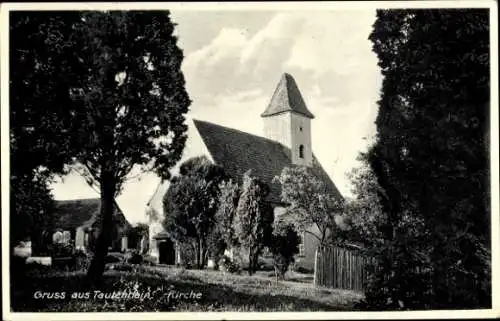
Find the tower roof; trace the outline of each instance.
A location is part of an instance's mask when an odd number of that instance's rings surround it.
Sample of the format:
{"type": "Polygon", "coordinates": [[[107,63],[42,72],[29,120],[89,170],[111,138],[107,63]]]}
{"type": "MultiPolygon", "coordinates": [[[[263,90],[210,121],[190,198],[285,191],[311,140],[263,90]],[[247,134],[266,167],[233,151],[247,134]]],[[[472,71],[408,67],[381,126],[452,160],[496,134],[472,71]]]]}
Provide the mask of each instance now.
{"type": "Polygon", "coordinates": [[[261,115],[261,117],[266,117],[286,112],[293,112],[298,113],[312,119],[314,116],[308,109],[305,103],[294,79],[290,74],[284,73],[275,91],[267,108],[261,115]]]}

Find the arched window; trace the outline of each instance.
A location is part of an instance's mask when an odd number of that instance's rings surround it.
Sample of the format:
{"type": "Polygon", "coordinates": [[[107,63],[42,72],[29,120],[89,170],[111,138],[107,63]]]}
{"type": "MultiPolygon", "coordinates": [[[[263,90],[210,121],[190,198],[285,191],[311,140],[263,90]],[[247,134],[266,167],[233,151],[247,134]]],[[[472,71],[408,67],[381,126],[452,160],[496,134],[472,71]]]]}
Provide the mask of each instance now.
{"type": "Polygon", "coordinates": [[[299,147],[299,156],[300,158],[304,158],[304,147],[305,146],[301,145],[299,147]]]}

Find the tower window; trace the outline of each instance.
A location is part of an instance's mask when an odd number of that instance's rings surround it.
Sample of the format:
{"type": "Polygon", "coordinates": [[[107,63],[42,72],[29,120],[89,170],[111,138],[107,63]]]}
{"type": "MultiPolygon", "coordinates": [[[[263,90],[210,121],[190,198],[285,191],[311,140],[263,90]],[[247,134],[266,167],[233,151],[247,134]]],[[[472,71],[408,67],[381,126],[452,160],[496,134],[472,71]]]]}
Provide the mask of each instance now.
{"type": "Polygon", "coordinates": [[[300,125],[299,130],[302,131],[302,126],[301,127],[300,125]]]}
{"type": "Polygon", "coordinates": [[[304,158],[304,145],[300,145],[299,148],[299,156],[300,158],[304,158]]]}

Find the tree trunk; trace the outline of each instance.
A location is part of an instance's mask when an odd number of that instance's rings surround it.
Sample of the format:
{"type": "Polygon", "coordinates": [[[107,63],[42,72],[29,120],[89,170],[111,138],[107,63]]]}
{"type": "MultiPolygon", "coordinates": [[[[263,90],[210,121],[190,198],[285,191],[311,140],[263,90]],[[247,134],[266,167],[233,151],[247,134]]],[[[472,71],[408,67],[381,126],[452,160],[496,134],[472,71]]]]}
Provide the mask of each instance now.
{"type": "Polygon", "coordinates": [[[101,221],[99,233],[93,259],[87,273],[87,279],[91,285],[98,285],[102,283],[102,278],[105,267],[105,258],[108,253],[108,248],[111,244],[112,238],[114,203],[115,187],[111,174],[102,174],[101,185],[101,202],[100,217],[101,221]]]}
{"type": "Polygon", "coordinates": [[[42,232],[38,229],[34,229],[36,230],[31,233],[31,244],[32,256],[37,256],[41,255],[43,245],[42,236],[42,232]]]}
{"type": "Polygon", "coordinates": [[[200,244],[199,253],[200,258],[199,259],[199,269],[203,269],[204,265],[204,248],[202,238],[200,238],[199,243],[200,244]]]}
{"type": "Polygon", "coordinates": [[[249,253],[249,264],[248,269],[249,275],[253,275],[256,271],[256,269],[258,261],[258,256],[256,255],[257,251],[257,250],[251,247],[250,246],[249,253]]]}
{"type": "Polygon", "coordinates": [[[197,254],[196,252],[197,257],[196,262],[197,260],[197,269],[201,269],[202,267],[203,256],[202,253],[203,250],[201,238],[198,238],[197,247],[197,254]]]}
{"type": "Polygon", "coordinates": [[[253,259],[251,254],[249,254],[248,272],[248,273],[251,277],[253,270],[252,272],[253,267],[253,263],[252,261],[253,259]]]}

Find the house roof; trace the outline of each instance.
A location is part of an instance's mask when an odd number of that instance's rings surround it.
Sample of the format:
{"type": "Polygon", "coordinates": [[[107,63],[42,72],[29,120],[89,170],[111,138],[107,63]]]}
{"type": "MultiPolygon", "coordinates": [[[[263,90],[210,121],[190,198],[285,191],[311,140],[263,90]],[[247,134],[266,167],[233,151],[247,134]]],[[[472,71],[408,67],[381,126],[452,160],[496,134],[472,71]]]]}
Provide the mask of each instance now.
{"type": "Polygon", "coordinates": [[[271,116],[285,112],[294,112],[305,116],[312,119],[314,116],[308,109],[305,103],[294,79],[290,74],[284,73],[275,91],[267,108],[261,115],[263,117],[271,116]]]}
{"type": "MultiPolygon", "coordinates": [[[[276,203],[281,203],[281,188],[279,183],[273,182],[273,178],[280,175],[283,168],[292,164],[290,149],[275,141],[262,137],[254,135],[234,129],[203,121],[197,120],[193,121],[215,163],[223,167],[228,175],[241,183],[245,172],[251,168],[253,174],[265,181],[270,187],[270,191],[269,200],[276,203]]],[[[326,183],[328,188],[338,197],[342,197],[340,193],[335,185],[313,155],[313,169],[319,177],[323,178],[326,183]]]]}
{"type": "MultiPolygon", "coordinates": [[[[71,229],[79,227],[91,227],[94,223],[100,212],[101,203],[100,198],[91,198],[87,199],[65,200],[55,201],[54,220],[54,228],[71,229]]],[[[115,201],[115,217],[122,226],[130,226],[130,224],[127,220],[118,206],[115,201]]]]}

